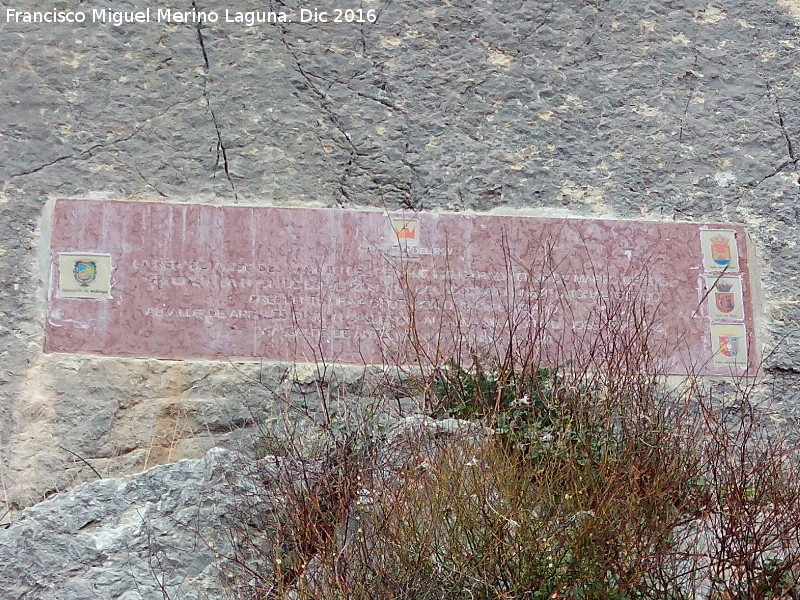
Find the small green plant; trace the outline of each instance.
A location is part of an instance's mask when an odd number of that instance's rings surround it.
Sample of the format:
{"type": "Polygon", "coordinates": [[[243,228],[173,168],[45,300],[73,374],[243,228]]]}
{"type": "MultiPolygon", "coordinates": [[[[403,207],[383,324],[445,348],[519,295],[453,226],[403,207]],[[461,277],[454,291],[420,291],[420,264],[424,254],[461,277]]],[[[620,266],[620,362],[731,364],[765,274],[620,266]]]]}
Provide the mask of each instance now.
{"type": "Polygon", "coordinates": [[[540,441],[550,435],[556,417],[552,400],[552,395],[557,379],[553,371],[547,368],[539,367],[526,372],[519,372],[512,370],[486,368],[477,355],[473,355],[471,368],[467,369],[452,360],[447,367],[436,370],[430,387],[432,397],[429,403],[432,415],[438,418],[452,418],[481,421],[494,430],[496,441],[520,456],[529,458],[537,452],[540,441]]]}

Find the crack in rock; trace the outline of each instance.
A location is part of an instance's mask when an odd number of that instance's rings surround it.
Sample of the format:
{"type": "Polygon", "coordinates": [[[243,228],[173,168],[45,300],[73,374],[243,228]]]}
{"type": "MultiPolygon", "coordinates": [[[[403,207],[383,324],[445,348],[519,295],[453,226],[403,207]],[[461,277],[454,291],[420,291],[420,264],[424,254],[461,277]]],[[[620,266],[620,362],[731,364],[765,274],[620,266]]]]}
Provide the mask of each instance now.
{"type": "MultiPolygon", "coordinates": [[[[769,83],[766,83],[767,94],[773,101],[775,105],[775,114],[777,118],[777,123],[781,131],[781,135],[785,141],[789,158],[781,163],[771,172],[756,181],[744,186],[744,191],[736,199],[740,199],[746,191],[752,190],[758,187],[769,179],[778,175],[789,167],[793,167],[797,171],[800,158],[795,153],[793,144],[786,127],[783,112],[778,97],[773,91],[769,83]]],[[[800,177],[796,182],[800,185],[800,177]]]]}
{"type": "Polygon", "coordinates": [[[778,97],[772,94],[771,86],[767,85],[768,94],[773,97],[776,109],[776,114],[778,119],[778,123],[787,145],[787,151],[792,163],[796,165],[799,159],[795,155],[792,142],[787,132],[781,107],[778,97]]]}
{"type": "MultiPolygon", "coordinates": [[[[206,103],[216,135],[216,161],[214,167],[214,173],[219,168],[221,162],[222,167],[231,189],[234,198],[234,202],[238,203],[238,195],[230,170],[226,147],[223,140],[220,126],[211,102],[208,86],[210,75],[210,63],[202,31],[201,23],[198,21],[196,28],[197,35],[204,62],[204,72],[203,93],[206,103]]],[[[197,11],[196,1],[192,0],[192,10],[197,11]]]]}
{"type": "Polygon", "coordinates": [[[156,116],[147,118],[143,124],[135,129],[129,134],[119,137],[107,142],[97,143],[83,150],[60,156],[52,160],[30,169],[9,175],[8,179],[23,177],[34,174],[54,165],[67,160],[91,157],[93,153],[99,150],[103,150],[132,139],[149,126],[155,118],[165,115],[174,108],[181,105],[197,101],[201,97],[196,97],[191,99],[174,103],[168,107],[163,112],[156,116]]]}
{"type": "Polygon", "coordinates": [[[347,182],[355,165],[357,158],[361,155],[352,139],[336,113],[331,107],[328,96],[314,81],[312,77],[327,81],[325,78],[309,73],[304,69],[297,53],[287,40],[287,29],[281,26],[281,41],[294,62],[298,72],[306,82],[309,88],[320,100],[320,106],[346,142],[349,149],[349,156],[347,162],[344,166],[339,181],[339,190],[341,197],[336,201],[340,206],[352,200],[347,189],[347,182]]]}

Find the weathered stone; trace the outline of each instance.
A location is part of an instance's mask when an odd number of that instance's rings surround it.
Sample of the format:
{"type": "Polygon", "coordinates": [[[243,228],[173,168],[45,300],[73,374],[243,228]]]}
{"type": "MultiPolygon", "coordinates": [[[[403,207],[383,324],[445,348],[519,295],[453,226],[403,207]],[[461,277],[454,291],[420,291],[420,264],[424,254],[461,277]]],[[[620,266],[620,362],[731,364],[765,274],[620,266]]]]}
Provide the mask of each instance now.
{"type": "MultiPolygon", "coordinates": [[[[269,577],[272,536],[280,518],[297,518],[302,504],[334,487],[340,475],[353,478],[345,483],[355,485],[362,471],[373,485],[391,485],[411,458],[435,460],[437,451],[457,444],[482,448],[491,432],[477,423],[452,419],[439,420],[416,416],[390,421],[385,440],[378,443],[376,456],[354,456],[354,472],[343,473],[330,459],[340,458],[332,430],[323,433],[327,446],[320,457],[305,457],[295,451],[284,457],[268,456],[257,461],[221,448],[213,448],[202,458],[157,466],[136,475],[85,483],[22,511],[10,525],[0,531],[0,584],[4,600],[119,600],[161,600],[165,597],[204,600],[240,597],[235,592],[248,587],[248,568],[260,568],[266,581],[269,577]],[[294,508],[298,514],[285,515],[294,508]]],[[[343,515],[341,526],[348,526],[350,515],[343,515]]],[[[372,431],[363,424],[362,436],[372,431]]],[[[363,497],[356,503],[363,508],[363,497]]]]}
{"type": "Polygon", "coordinates": [[[233,550],[230,534],[232,516],[244,498],[256,489],[247,478],[248,470],[241,456],[215,448],[204,458],[155,467],[138,475],[117,479],[107,479],[82,485],[67,493],[58,495],[21,513],[11,526],[0,531],[0,588],[7,600],[34,598],[38,600],[162,600],[166,597],[193,599],[222,598],[225,578],[223,569],[233,550]]]}
{"type": "MultiPolygon", "coordinates": [[[[82,477],[60,480],[66,465],[95,477],[76,457],[55,448],[60,444],[89,460],[108,461],[109,473],[142,468],[153,429],[121,443],[136,460],[113,459],[114,439],[86,431],[124,431],[177,396],[215,401],[249,396],[248,382],[225,365],[43,356],[45,301],[36,252],[44,244],[38,229],[46,199],[93,194],[120,199],[192,201],[206,203],[339,205],[458,210],[523,209],[543,213],[744,223],[750,233],[763,280],[762,354],[775,377],[789,417],[798,405],[800,305],[797,301],[798,133],[800,129],[796,0],[732,0],[717,4],[646,0],[636,4],[582,0],[534,3],[410,2],[363,2],[382,13],[375,25],[291,24],[247,28],[237,24],[100,26],[36,25],[4,22],[0,30],[0,240],[0,358],[0,471],[7,490],[25,486],[29,493],[5,496],[6,504],[25,505],[82,477]],[[176,381],[174,390],[151,382],[151,370],[156,381],[176,381]],[[81,393],[64,393],[66,380],[81,393]]],[[[166,436],[160,456],[177,459],[166,436]]],[[[32,0],[20,0],[17,10],[42,8],[32,0]]],[[[318,1],[321,11],[335,7],[333,0],[318,1]]],[[[241,8],[263,8],[263,3],[241,2],[241,8]]],[[[142,0],[139,10],[157,4],[142,0]]],[[[301,4],[286,0],[287,11],[301,4]]]]}

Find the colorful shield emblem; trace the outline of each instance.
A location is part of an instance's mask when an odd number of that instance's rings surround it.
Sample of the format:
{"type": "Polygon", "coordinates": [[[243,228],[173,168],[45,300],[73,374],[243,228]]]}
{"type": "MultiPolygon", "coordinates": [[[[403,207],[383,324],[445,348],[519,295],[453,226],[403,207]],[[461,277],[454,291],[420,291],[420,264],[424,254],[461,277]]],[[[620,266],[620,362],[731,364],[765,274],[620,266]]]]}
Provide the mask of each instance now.
{"type": "Polygon", "coordinates": [[[732,291],[732,285],[723,283],[718,283],[715,295],[715,303],[718,310],[722,313],[728,314],[733,312],[736,307],[735,300],[735,296],[732,291]]]}
{"type": "Polygon", "coordinates": [[[733,312],[735,308],[735,299],[734,294],[729,292],[730,293],[716,293],[716,305],[719,311],[723,313],[728,314],[733,312]]]}
{"type": "Polygon", "coordinates": [[[717,264],[721,266],[727,266],[731,261],[732,255],[729,240],[722,237],[717,237],[711,239],[711,250],[712,260],[717,264]]]}
{"type": "Polygon", "coordinates": [[[719,335],[719,350],[721,354],[727,357],[735,357],[739,351],[739,342],[738,337],[730,335],[719,335]]]}
{"type": "Polygon", "coordinates": [[[95,261],[86,261],[76,260],[74,264],[73,273],[73,277],[78,284],[83,287],[87,287],[93,283],[97,275],[97,265],[95,261]]]}
{"type": "Polygon", "coordinates": [[[397,240],[403,242],[416,242],[418,239],[418,222],[414,219],[410,220],[404,219],[392,219],[392,227],[397,240]]]}

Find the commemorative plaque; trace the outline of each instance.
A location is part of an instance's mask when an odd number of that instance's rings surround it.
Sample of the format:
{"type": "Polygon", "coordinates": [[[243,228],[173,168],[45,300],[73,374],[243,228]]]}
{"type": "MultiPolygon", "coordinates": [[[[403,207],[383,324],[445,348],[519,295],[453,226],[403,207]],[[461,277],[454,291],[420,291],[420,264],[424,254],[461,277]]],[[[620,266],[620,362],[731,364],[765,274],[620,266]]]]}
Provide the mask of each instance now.
{"type": "Polygon", "coordinates": [[[496,353],[523,340],[539,354],[543,363],[563,362],[614,334],[644,338],[664,373],[738,374],[752,372],[756,361],[746,233],[739,225],[551,218],[450,213],[402,213],[312,208],[253,207],[77,200],[57,200],[54,206],[46,345],[46,351],[171,359],[244,359],[361,364],[413,364],[420,356],[437,363],[485,352],[496,353]]]}

